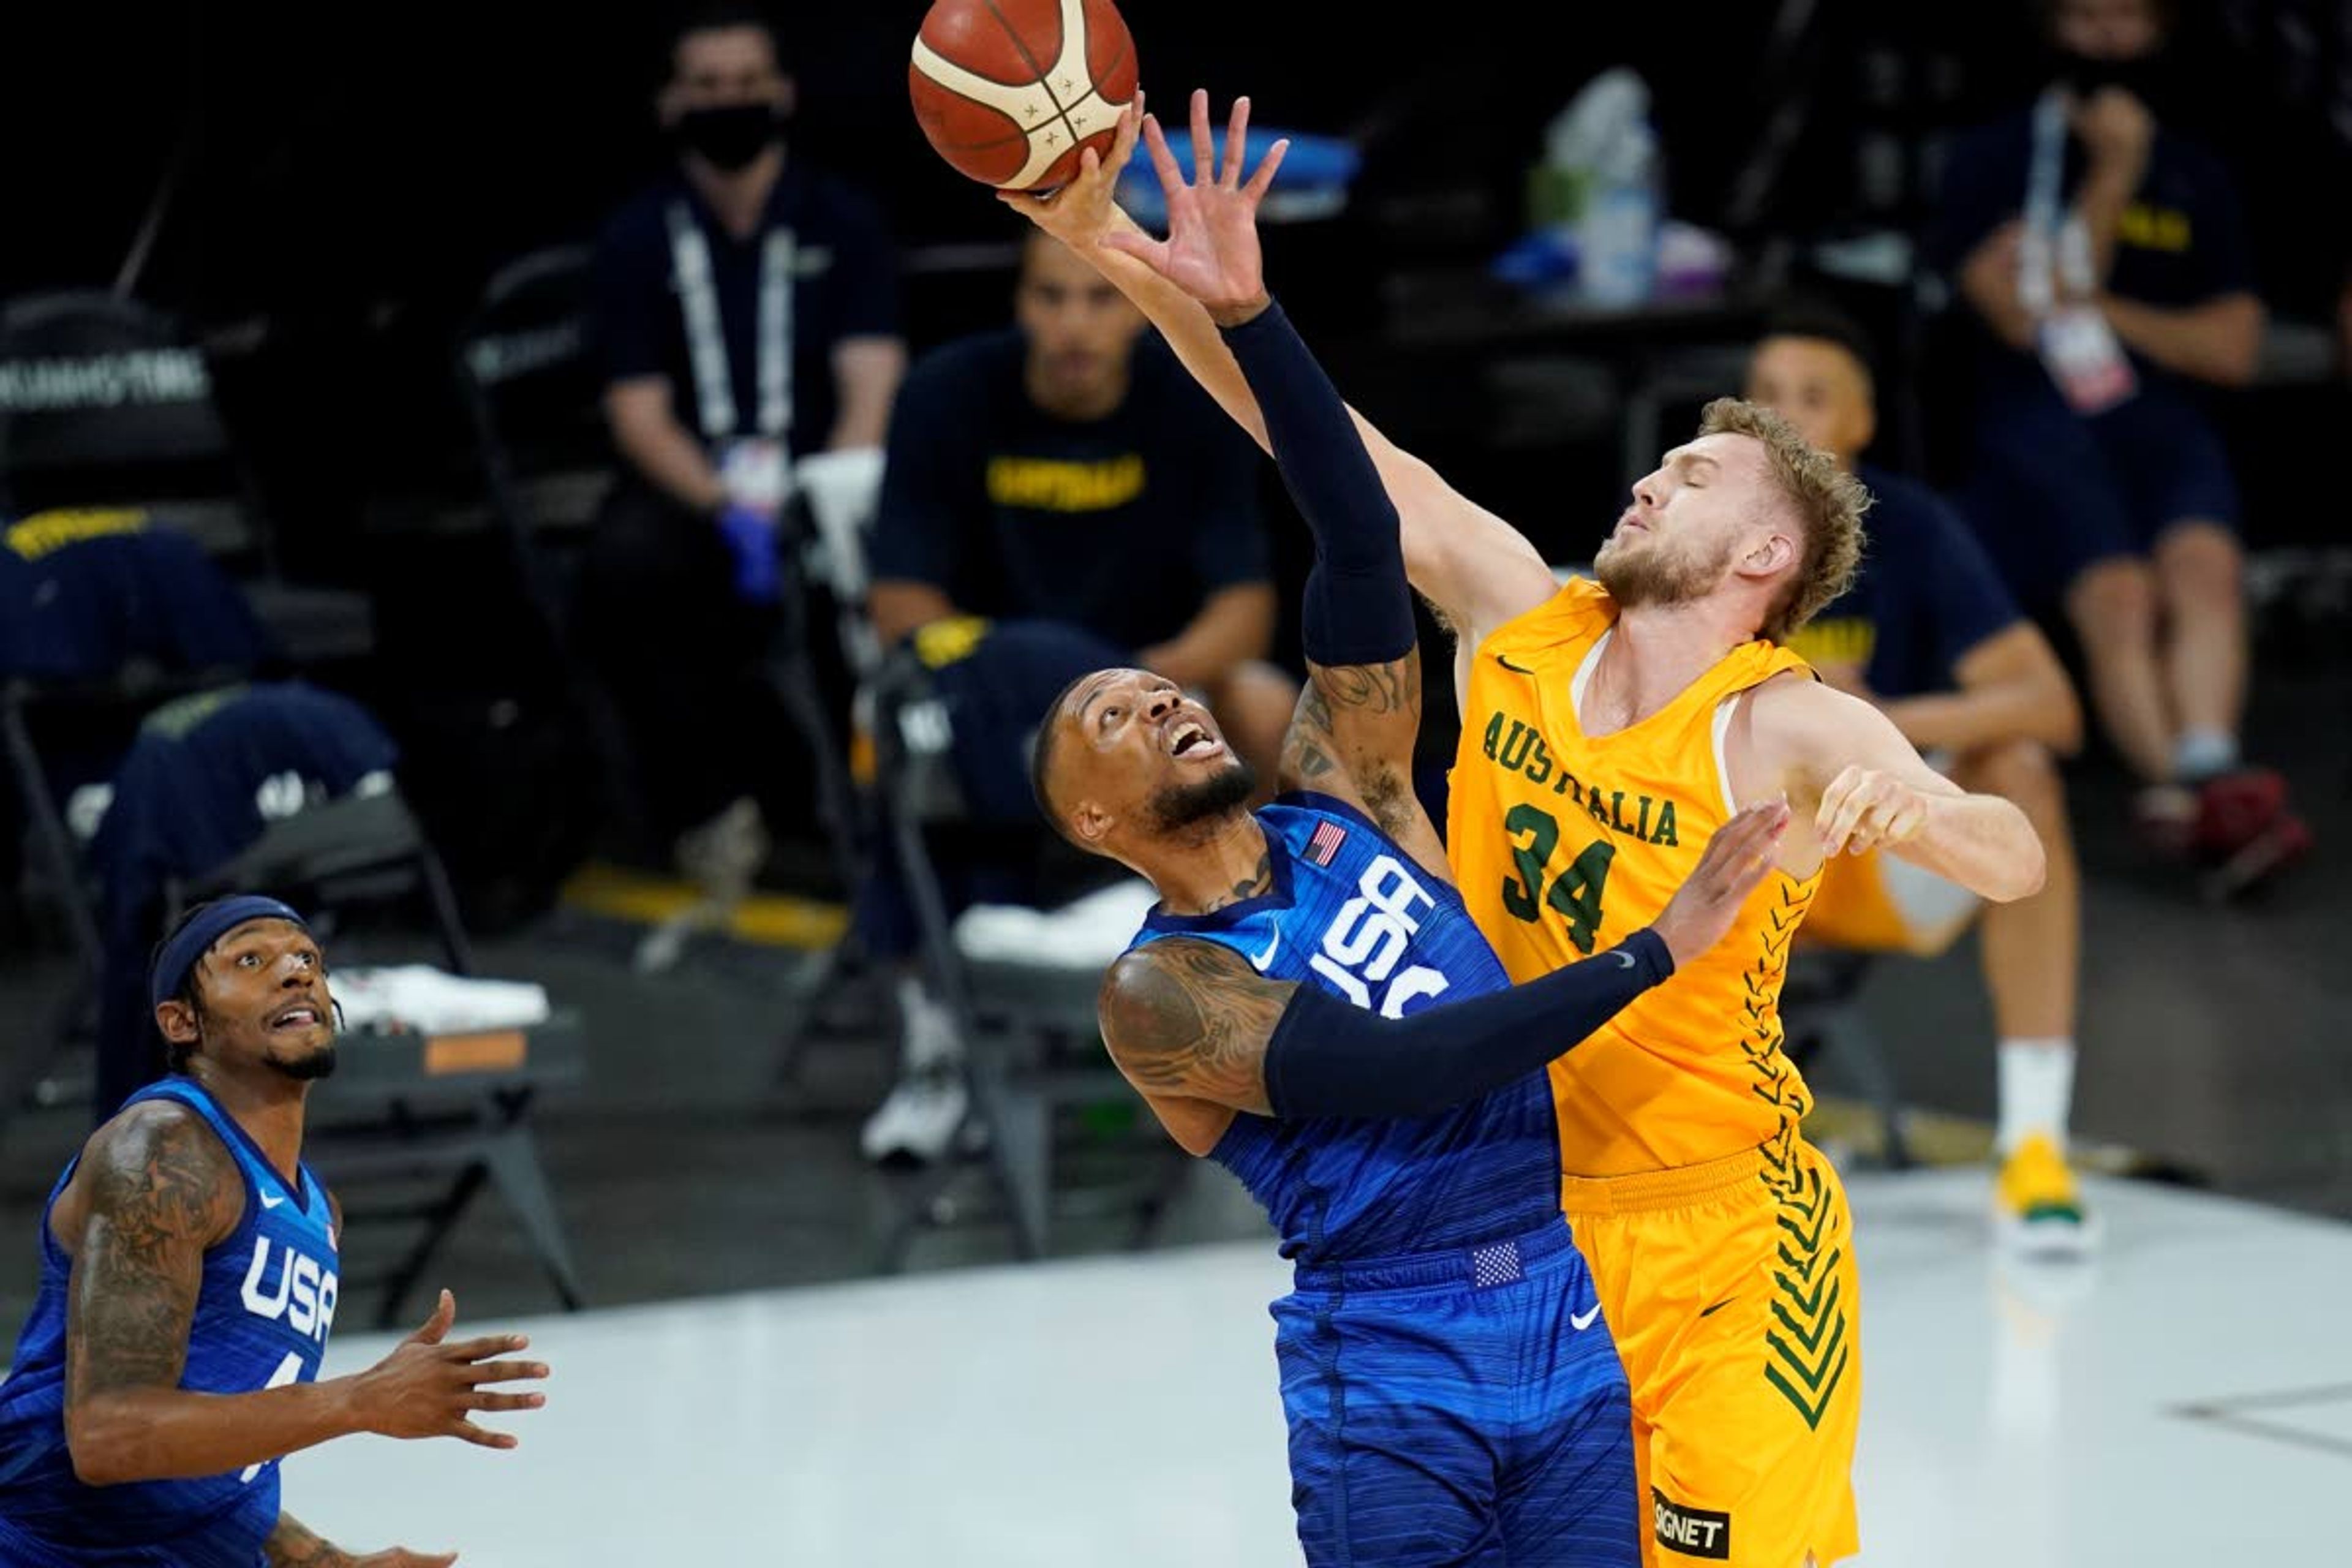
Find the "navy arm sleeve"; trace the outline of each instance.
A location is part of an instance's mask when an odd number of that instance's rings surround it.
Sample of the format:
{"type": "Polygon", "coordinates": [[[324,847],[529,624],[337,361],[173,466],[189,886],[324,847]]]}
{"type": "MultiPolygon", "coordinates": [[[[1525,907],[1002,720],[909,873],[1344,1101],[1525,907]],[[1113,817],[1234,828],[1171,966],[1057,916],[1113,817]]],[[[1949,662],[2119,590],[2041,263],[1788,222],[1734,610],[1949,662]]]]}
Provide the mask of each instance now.
{"type": "Polygon", "coordinates": [[[1273,452],[1286,485],[1316,538],[1318,557],[1307,593],[1302,621],[1304,650],[1308,660],[1325,666],[1384,664],[1403,658],[1416,646],[1417,633],[1402,552],[1399,518],[1344,402],[1277,302],[1247,322],[1223,333],[1260,405],[1273,452]]]}
{"type": "Polygon", "coordinates": [[[1525,984],[1395,1019],[1383,1018],[1307,984],[1297,987],[1274,1027],[1263,1063],[1268,1102],[1278,1119],[1430,1115],[1498,1088],[1569,1051],[1632,1001],[1673,973],[1673,960],[1662,939],[1646,927],[1611,949],[1525,984]]]}

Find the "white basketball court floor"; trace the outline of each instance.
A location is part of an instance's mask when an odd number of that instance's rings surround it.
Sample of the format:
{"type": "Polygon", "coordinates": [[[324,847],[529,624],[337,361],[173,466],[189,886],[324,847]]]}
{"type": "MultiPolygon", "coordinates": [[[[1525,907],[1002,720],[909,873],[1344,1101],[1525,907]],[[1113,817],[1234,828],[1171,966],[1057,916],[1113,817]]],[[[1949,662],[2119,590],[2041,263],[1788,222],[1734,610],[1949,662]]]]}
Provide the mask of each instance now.
{"type": "MultiPolygon", "coordinates": [[[[503,1421],[524,1443],[506,1455],[449,1442],[342,1441],[286,1466],[287,1508],[346,1547],[455,1548],[475,1568],[547,1568],[723,1561],[833,1568],[1266,1568],[1297,1563],[1265,1305],[1287,1282],[1269,1243],[985,1269],[530,1321],[536,1349],[556,1369],[545,1411],[503,1421]]],[[[2019,1274],[1992,1257],[1983,1219],[1987,1177],[1949,1172],[1852,1179],[1864,1289],[1865,1414],[1859,1473],[1867,1568],[2206,1568],[2218,1563],[2352,1561],[2337,1489],[2352,1489],[2352,1227],[2147,1185],[2093,1183],[2107,1243],[2089,1268],[2019,1274]]],[[[331,1373],[373,1362],[388,1342],[354,1333],[331,1346],[331,1373]]]]}

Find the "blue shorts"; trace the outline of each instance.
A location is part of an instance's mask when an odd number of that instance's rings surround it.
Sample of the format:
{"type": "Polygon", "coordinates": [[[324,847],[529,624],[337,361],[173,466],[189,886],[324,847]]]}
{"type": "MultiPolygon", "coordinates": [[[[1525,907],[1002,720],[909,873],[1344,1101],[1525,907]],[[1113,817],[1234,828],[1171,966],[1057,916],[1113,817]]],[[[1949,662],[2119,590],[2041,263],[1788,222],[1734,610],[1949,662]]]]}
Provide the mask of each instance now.
{"type": "Polygon", "coordinates": [[[1995,378],[1979,414],[1974,472],[1962,499],[1965,510],[2008,583],[2030,606],[2053,605],[2087,567],[2116,557],[2147,558],[2165,531],[2190,521],[2237,527],[2240,502],[2222,445],[2210,420],[2184,389],[2143,372],[2139,393],[2114,409],[2089,418],[2073,413],[2037,366],[2032,374],[1995,378]]]}
{"type": "Polygon", "coordinates": [[[1298,1269],[1296,1291],[1272,1306],[1300,1540],[1312,1568],[1545,1564],[1549,1568],[1638,1568],[1643,1512],[1636,1488],[1628,1384],[1590,1276],[1563,1221],[1514,1239],[1439,1254],[1298,1269]]]}

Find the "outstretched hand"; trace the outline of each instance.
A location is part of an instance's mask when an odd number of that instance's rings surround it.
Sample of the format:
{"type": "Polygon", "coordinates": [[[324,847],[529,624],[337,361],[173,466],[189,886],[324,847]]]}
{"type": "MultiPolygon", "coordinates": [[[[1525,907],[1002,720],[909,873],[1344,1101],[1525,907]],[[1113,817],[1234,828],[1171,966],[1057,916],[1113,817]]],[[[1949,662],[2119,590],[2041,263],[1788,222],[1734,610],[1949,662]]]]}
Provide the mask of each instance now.
{"type": "Polygon", "coordinates": [[[1112,147],[1107,159],[1090,146],[1081,151],[1077,174],[1065,184],[1047,194],[1004,190],[998,191],[998,199],[1081,255],[1102,243],[1106,236],[1127,222],[1114,199],[1118,178],[1132,158],[1144,116],[1145,95],[1139,89],[1117,120],[1112,147]]]}
{"type": "Polygon", "coordinates": [[[1231,112],[1222,170],[1212,171],[1214,146],[1210,132],[1207,92],[1196,89],[1191,100],[1193,180],[1187,184],[1154,117],[1144,117],[1143,139],[1166,197],[1171,232],[1165,241],[1123,228],[1105,235],[1103,245],[1138,258],[1201,303],[1225,326],[1254,315],[1266,304],[1261,247],[1255,226],[1256,213],[1287,151],[1287,139],[1276,142],[1245,184],[1242,179],[1250,100],[1237,98],[1231,112]]]}
{"type": "Polygon", "coordinates": [[[1246,184],[1242,179],[1251,100],[1237,98],[1231,112],[1222,169],[1212,170],[1214,154],[1206,90],[1192,93],[1190,110],[1194,172],[1188,183],[1140,89],[1119,117],[1108,158],[1084,150],[1076,177],[1049,195],[1000,190],[999,199],[1074,249],[1108,248],[1133,257],[1209,310],[1224,325],[1234,325],[1257,313],[1267,302],[1255,215],[1289,148],[1287,138],[1276,142],[1246,184]],[[1118,175],[1129,161],[1139,138],[1145,143],[1163,191],[1169,214],[1170,237],[1154,240],[1124,217],[1112,198],[1118,175]]]}
{"type": "Polygon", "coordinates": [[[1713,835],[1696,867],[1652,925],[1679,969],[1725,938],[1746,899],[1775,863],[1779,846],[1791,820],[1790,807],[1783,799],[1745,806],[1713,835]]]}
{"type": "Polygon", "coordinates": [[[469,1418],[473,1414],[514,1412],[539,1408],[545,1401],[541,1393],[489,1393],[485,1385],[545,1380],[550,1369],[542,1363],[495,1359],[528,1348],[526,1336],[496,1335],[453,1342],[446,1342],[457,1310],[453,1296],[444,1289],[430,1319],[379,1363],[350,1380],[350,1394],[360,1429],[399,1438],[453,1436],[484,1447],[510,1449],[518,1444],[513,1435],[482,1428],[469,1418]]]}

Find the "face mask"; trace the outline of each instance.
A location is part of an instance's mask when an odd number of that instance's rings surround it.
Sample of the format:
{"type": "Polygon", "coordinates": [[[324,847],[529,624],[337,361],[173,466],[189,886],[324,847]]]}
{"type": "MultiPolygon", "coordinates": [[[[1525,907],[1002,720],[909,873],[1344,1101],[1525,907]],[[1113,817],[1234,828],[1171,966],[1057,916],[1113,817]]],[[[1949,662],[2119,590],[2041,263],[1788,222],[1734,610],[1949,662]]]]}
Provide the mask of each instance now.
{"type": "Polygon", "coordinates": [[[676,132],[684,145],[720,170],[731,172],[744,168],[781,136],[782,119],[775,107],[763,102],[687,110],[679,117],[676,132]]]}
{"type": "Polygon", "coordinates": [[[2151,54],[2132,58],[2110,58],[2084,56],[2059,49],[2055,52],[2053,75],[2084,100],[2107,87],[2120,88],[2152,108],[2161,86],[2161,56],[2151,54]]]}

